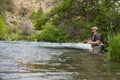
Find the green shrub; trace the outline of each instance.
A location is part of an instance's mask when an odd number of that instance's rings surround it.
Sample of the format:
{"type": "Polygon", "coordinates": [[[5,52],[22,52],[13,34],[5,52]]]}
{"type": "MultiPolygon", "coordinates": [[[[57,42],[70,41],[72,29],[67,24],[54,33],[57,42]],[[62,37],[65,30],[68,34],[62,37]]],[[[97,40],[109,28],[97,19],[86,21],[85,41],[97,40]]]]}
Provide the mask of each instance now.
{"type": "Polygon", "coordinates": [[[7,34],[7,31],[4,19],[0,16],[0,40],[6,39],[5,38],[7,34]]]}
{"type": "Polygon", "coordinates": [[[36,21],[35,26],[36,31],[37,30],[41,30],[42,29],[42,25],[46,25],[44,24],[46,23],[48,19],[48,15],[46,14],[44,15],[42,15],[40,19],[36,21]]]}
{"type": "Polygon", "coordinates": [[[53,25],[49,23],[45,24],[43,27],[42,25],[43,29],[42,31],[41,29],[41,31],[37,38],[37,41],[41,41],[54,42],[64,42],[69,40],[69,38],[70,40],[69,35],[63,33],[62,30],[53,25]]]}
{"type": "Polygon", "coordinates": [[[108,52],[109,50],[108,56],[109,60],[116,61],[120,61],[120,35],[118,35],[114,37],[109,40],[109,45],[108,52]]]}
{"type": "Polygon", "coordinates": [[[40,18],[44,15],[43,14],[42,8],[38,8],[40,9],[36,12],[33,11],[29,18],[34,22],[35,22],[40,19],[42,19],[40,18]]]}

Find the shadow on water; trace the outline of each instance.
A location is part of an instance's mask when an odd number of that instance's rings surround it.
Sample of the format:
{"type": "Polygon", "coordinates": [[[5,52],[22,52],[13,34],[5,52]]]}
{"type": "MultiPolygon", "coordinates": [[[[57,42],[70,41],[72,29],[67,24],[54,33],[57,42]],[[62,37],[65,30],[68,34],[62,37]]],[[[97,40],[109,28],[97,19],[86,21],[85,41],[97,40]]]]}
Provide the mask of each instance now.
{"type": "Polygon", "coordinates": [[[42,80],[120,80],[120,64],[115,62],[110,62],[106,60],[106,54],[98,55],[93,55],[88,52],[89,51],[83,50],[63,48],[50,48],[40,47],[39,45],[43,44],[42,43],[20,42],[12,42],[7,43],[5,42],[1,42],[0,49],[0,80],[42,80]]]}

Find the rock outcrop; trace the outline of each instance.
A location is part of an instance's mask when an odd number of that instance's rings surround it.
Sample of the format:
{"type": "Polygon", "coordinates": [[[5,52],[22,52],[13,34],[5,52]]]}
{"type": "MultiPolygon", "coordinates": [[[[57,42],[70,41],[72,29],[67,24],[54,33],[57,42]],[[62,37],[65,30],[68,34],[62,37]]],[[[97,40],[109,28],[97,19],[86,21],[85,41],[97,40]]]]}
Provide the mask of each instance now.
{"type": "Polygon", "coordinates": [[[13,0],[13,2],[15,6],[15,8],[14,13],[6,12],[6,21],[7,25],[12,26],[16,26],[21,27],[19,29],[23,30],[27,28],[29,28],[30,31],[32,31],[33,27],[33,23],[32,22],[29,18],[32,13],[35,12],[36,12],[41,8],[43,13],[47,13],[53,8],[56,6],[56,2],[55,4],[54,0],[39,0],[41,1],[37,0],[13,0]],[[25,25],[22,25],[23,24],[25,25]],[[28,26],[25,26],[26,25],[28,26]]]}

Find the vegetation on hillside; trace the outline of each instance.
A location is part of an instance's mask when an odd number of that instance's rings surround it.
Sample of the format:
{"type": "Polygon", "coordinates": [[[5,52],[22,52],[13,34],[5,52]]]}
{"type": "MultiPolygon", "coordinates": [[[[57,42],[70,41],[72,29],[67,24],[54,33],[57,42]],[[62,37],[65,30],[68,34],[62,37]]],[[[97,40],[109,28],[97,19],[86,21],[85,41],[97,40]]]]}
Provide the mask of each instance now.
{"type": "MultiPolygon", "coordinates": [[[[15,24],[13,25],[8,25],[8,23],[6,21],[6,12],[9,13],[14,13],[15,7],[14,2],[13,4],[13,0],[0,0],[0,40],[33,40],[34,38],[33,34],[31,33],[33,32],[30,33],[29,29],[30,31],[29,24],[25,23],[21,23],[21,25],[23,29],[20,29],[20,28],[16,21],[12,21],[12,19],[10,23],[15,24]]],[[[24,15],[26,11],[25,12],[23,8],[23,11],[24,15]]],[[[22,10],[21,12],[18,13],[21,14],[22,14],[22,10]]],[[[13,15],[12,18],[14,17],[13,15]]]]}
{"type": "MultiPolygon", "coordinates": [[[[52,23],[56,28],[61,29],[65,34],[63,35],[70,35],[68,39],[68,42],[70,38],[72,42],[73,41],[80,41],[88,38],[89,36],[90,38],[89,32],[90,34],[90,28],[94,26],[97,26],[99,29],[100,34],[101,32],[102,37],[102,41],[105,43],[107,43],[108,39],[108,37],[111,37],[119,33],[120,31],[119,26],[120,28],[120,19],[119,4],[119,0],[85,0],[65,0],[61,5],[53,9],[50,13],[46,14],[42,14],[41,16],[36,22],[35,28],[41,30],[46,29],[41,27],[47,23],[52,23]]],[[[67,39],[66,40],[67,42],[67,39]]]]}
{"type": "MultiPolygon", "coordinates": [[[[41,30],[39,36],[36,37],[38,41],[43,40],[41,41],[52,41],[56,42],[57,41],[65,42],[70,41],[81,41],[90,37],[90,28],[94,26],[96,26],[99,28],[99,32],[100,32],[102,36],[102,40],[106,45],[108,42],[108,38],[109,38],[119,33],[120,31],[119,26],[120,28],[120,7],[119,0],[63,0],[63,2],[58,6],[51,10],[51,12],[45,14],[43,13],[41,8],[37,11],[39,12],[33,12],[33,13],[30,17],[36,26],[34,28],[37,30],[41,30]],[[58,35],[53,35],[50,37],[55,37],[59,38],[59,40],[54,38],[49,38],[46,40],[46,36],[44,36],[41,34],[48,35],[49,32],[50,34],[49,30],[47,30],[49,26],[55,26],[50,28],[53,28],[53,33],[56,34],[60,34],[58,35]],[[61,35],[65,35],[63,36],[61,38],[61,35]],[[57,28],[58,32],[56,30],[57,28]],[[66,37],[67,35],[67,39],[66,37]]],[[[5,11],[12,12],[14,12],[14,6],[12,0],[0,0],[0,15],[4,16],[5,11]]],[[[16,34],[15,30],[19,30],[19,28],[15,28],[14,26],[10,27],[14,29],[10,30],[7,30],[8,32],[6,33],[11,33],[9,32],[11,31],[16,34]]],[[[20,31],[16,31],[19,35],[24,36],[24,33],[20,31]]],[[[4,22],[4,20],[2,17],[2,21],[4,22]]],[[[56,0],[58,1],[60,0],[56,0]]],[[[9,29],[8,27],[7,29],[9,29]]]]}
{"type": "Polygon", "coordinates": [[[3,39],[5,39],[7,35],[7,28],[6,27],[4,18],[1,16],[0,17],[0,40],[3,39]]]}
{"type": "Polygon", "coordinates": [[[10,12],[14,12],[14,7],[15,7],[12,0],[0,0],[0,14],[4,14],[6,11],[10,12]]]}
{"type": "Polygon", "coordinates": [[[69,37],[69,35],[65,35],[64,33],[65,32],[55,26],[49,23],[46,23],[43,27],[42,25],[42,29],[40,33],[37,38],[37,41],[44,41],[57,42],[65,42],[66,40],[70,40],[69,37]]]}

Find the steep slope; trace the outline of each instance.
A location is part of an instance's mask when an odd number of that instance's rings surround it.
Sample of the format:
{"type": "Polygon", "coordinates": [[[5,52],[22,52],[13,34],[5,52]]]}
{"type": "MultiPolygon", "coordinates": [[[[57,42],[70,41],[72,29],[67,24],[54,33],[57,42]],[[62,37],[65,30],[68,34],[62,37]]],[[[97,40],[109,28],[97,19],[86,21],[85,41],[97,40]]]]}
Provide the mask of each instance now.
{"type": "Polygon", "coordinates": [[[56,6],[56,2],[55,4],[54,0],[13,0],[13,2],[15,6],[14,13],[6,12],[6,21],[7,25],[12,26],[19,26],[20,28],[20,29],[24,30],[26,26],[27,28],[28,26],[28,29],[32,30],[33,24],[29,18],[32,13],[35,12],[36,12],[41,8],[43,13],[48,13],[52,8],[56,6]]]}

